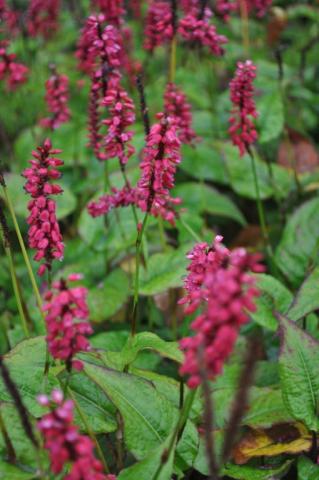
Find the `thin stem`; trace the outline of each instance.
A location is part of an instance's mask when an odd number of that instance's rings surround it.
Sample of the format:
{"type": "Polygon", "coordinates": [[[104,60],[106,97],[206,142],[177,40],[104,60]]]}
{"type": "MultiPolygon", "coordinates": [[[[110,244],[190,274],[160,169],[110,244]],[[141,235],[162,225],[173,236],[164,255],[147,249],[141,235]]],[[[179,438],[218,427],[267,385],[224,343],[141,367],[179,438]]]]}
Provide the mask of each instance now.
{"type": "Polygon", "coordinates": [[[260,192],[255,158],[253,153],[249,146],[246,146],[246,149],[250,157],[255,187],[258,213],[260,225],[264,241],[267,249],[272,257],[272,251],[269,239],[268,233],[263,206],[260,195],[260,192]]]}
{"type": "Polygon", "coordinates": [[[68,386],[67,390],[68,394],[72,400],[79,415],[84,425],[89,436],[93,442],[94,444],[99,457],[103,465],[105,471],[108,473],[110,472],[107,462],[100,446],[96,437],[91,427],[85,414],[80,405],[76,399],[74,394],[70,388],[68,386]]]}
{"type": "Polygon", "coordinates": [[[179,215],[178,218],[180,222],[184,227],[191,235],[195,240],[197,242],[202,242],[202,240],[199,236],[185,220],[184,220],[182,215],[179,215]]]}
{"type": "Polygon", "coordinates": [[[3,186],[4,196],[10,212],[18,239],[22,253],[28,272],[29,276],[34,292],[36,299],[37,304],[44,322],[45,324],[42,308],[42,300],[40,294],[34,275],[28,255],[26,249],[24,242],[17,220],[12,203],[11,199],[9,195],[7,187],[3,186]]]}
{"type": "Polygon", "coordinates": [[[182,433],[188,418],[191,409],[198,389],[193,389],[189,391],[179,415],[176,425],[169,444],[167,449],[163,452],[161,464],[159,466],[152,480],[158,480],[160,474],[165,465],[169,459],[171,453],[175,443],[180,437],[182,433]]]}
{"type": "Polygon", "coordinates": [[[249,55],[250,44],[249,31],[249,20],[246,0],[240,0],[239,2],[240,8],[241,21],[242,33],[243,45],[247,58],[249,55]]]}
{"type": "Polygon", "coordinates": [[[134,336],[136,332],[137,322],[137,310],[139,294],[139,275],[140,269],[141,251],[143,235],[147,224],[149,214],[150,213],[146,212],[142,225],[138,232],[136,243],[135,267],[135,277],[134,288],[133,307],[132,316],[131,331],[131,335],[134,336]]]}
{"type": "Polygon", "coordinates": [[[13,288],[19,314],[21,320],[22,328],[26,337],[30,337],[30,334],[27,323],[23,307],[20,292],[18,285],[16,273],[13,259],[10,246],[3,246],[8,259],[11,278],[13,288]]]}
{"type": "Polygon", "coordinates": [[[169,68],[169,72],[168,79],[169,83],[173,83],[175,79],[176,65],[176,48],[177,46],[176,37],[175,34],[171,41],[170,48],[169,68]]]}

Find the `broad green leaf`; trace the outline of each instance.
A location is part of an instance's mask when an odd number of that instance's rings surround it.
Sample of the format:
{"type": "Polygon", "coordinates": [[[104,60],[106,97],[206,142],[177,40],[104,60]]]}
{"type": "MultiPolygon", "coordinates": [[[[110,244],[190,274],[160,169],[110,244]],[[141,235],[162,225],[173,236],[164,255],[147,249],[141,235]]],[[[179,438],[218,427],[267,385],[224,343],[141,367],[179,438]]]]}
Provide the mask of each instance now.
{"type": "Polygon", "coordinates": [[[319,297],[318,293],[319,281],[319,267],[316,267],[305,280],[302,284],[295,297],[292,304],[287,313],[287,316],[292,320],[297,320],[318,309],[319,307],[319,297]]]}
{"type": "Polygon", "coordinates": [[[275,259],[278,266],[292,285],[297,288],[303,280],[310,265],[318,263],[318,248],[319,226],[319,198],[315,197],[302,205],[292,214],[286,225],[280,242],[275,253],[275,259]]]}
{"type": "Polygon", "coordinates": [[[187,248],[176,250],[172,250],[166,253],[153,254],[148,260],[147,269],[141,270],[139,291],[143,295],[154,295],[170,288],[181,286],[183,282],[183,276],[186,272],[187,260],[185,255],[187,248]]]}
{"type": "MultiPolygon", "coordinates": [[[[24,430],[22,427],[20,418],[13,403],[1,402],[0,405],[1,415],[6,429],[8,433],[19,463],[21,467],[25,466],[32,469],[36,467],[36,451],[34,446],[26,435],[24,430]]],[[[0,455],[4,461],[7,457],[6,446],[2,435],[0,432],[0,455]]],[[[1,471],[1,462],[0,464],[0,473],[1,471]]]]}
{"type": "Polygon", "coordinates": [[[106,394],[119,411],[123,419],[124,425],[124,437],[127,448],[137,459],[142,459],[146,456],[154,449],[160,446],[168,437],[177,419],[177,411],[169,401],[162,395],[161,395],[151,383],[139,377],[132,375],[111,370],[91,364],[86,362],[84,368],[85,372],[106,394]]]}
{"type": "Polygon", "coordinates": [[[262,95],[257,103],[257,109],[259,113],[257,124],[259,128],[260,134],[259,139],[258,139],[260,143],[265,143],[278,137],[281,133],[283,129],[284,121],[284,112],[282,96],[279,89],[277,89],[269,93],[262,95]]]}
{"type": "Polygon", "coordinates": [[[275,424],[282,423],[287,423],[292,421],[292,418],[288,411],[286,406],[283,401],[281,390],[276,390],[269,388],[261,388],[251,387],[249,406],[241,424],[256,428],[261,427],[270,427],[275,424]]]}
{"type": "Polygon", "coordinates": [[[192,146],[184,145],[182,149],[182,161],[180,165],[180,168],[194,178],[201,180],[209,180],[224,184],[228,184],[228,178],[224,163],[220,152],[220,148],[217,144],[213,144],[203,141],[193,147],[192,146]]]}
{"type": "MultiPolygon", "coordinates": [[[[235,192],[244,197],[252,199],[256,199],[256,189],[250,157],[247,154],[242,157],[239,156],[238,148],[226,143],[223,146],[223,155],[229,178],[229,182],[235,192]]],[[[255,161],[258,179],[258,183],[261,199],[271,198],[276,193],[281,198],[285,198],[290,191],[293,179],[291,174],[281,166],[273,164],[272,167],[273,180],[266,163],[261,161],[255,152],[255,161]]]]}
{"type": "Polygon", "coordinates": [[[143,332],[137,334],[133,337],[130,336],[126,344],[121,352],[121,355],[125,364],[132,363],[135,359],[138,353],[143,350],[151,350],[155,351],[164,357],[168,358],[182,364],[183,359],[183,355],[181,351],[177,342],[168,342],[163,340],[155,334],[150,332],[143,332]]]}
{"type": "Polygon", "coordinates": [[[32,480],[36,478],[38,478],[37,477],[36,473],[32,473],[24,471],[17,467],[4,461],[0,460],[0,478],[3,480],[32,480]]]}
{"type": "Polygon", "coordinates": [[[90,319],[94,322],[102,322],[116,313],[124,304],[128,298],[129,294],[129,281],[127,276],[123,270],[117,269],[107,276],[103,283],[94,288],[90,288],[88,296],[88,302],[90,313],[90,319]]]}
{"type": "Polygon", "coordinates": [[[294,418],[301,421],[311,430],[317,431],[319,426],[318,412],[319,378],[317,368],[319,360],[319,343],[309,335],[298,327],[295,323],[283,316],[278,314],[281,332],[281,349],[279,359],[279,368],[283,398],[289,411],[294,418]]]}
{"type": "Polygon", "coordinates": [[[184,207],[196,214],[208,212],[213,215],[229,218],[236,221],[242,225],[246,224],[244,216],[233,202],[227,197],[208,185],[198,183],[188,182],[177,185],[174,190],[174,194],[183,200],[183,207],[184,207]]]}
{"type": "Polygon", "coordinates": [[[289,460],[280,466],[271,468],[271,467],[263,469],[257,467],[247,466],[239,466],[231,464],[228,464],[223,468],[222,473],[233,479],[240,480],[278,480],[284,476],[289,470],[293,460],[289,460]]]}
{"type": "MultiPolygon", "coordinates": [[[[37,395],[44,392],[45,383],[44,382],[44,369],[46,357],[46,343],[43,337],[34,337],[36,338],[27,339],[16,345],[4,358],[7,367],[10,373],[12,379],[15,383],[22,397],[24,403],[32,415],[37,416],[41,416],[43,410],[37,401],[37,395]]],[[[59,388],[59,383],[52,373],[52,369],[50,369],[47,380],[47,392],[51,392],[55,388],[59,388]]],[[[0,401],[11,401],[11,397],[0,377],[0,401]]]]}
{"type": "MultiPolygon", "coordinates": [[[[162,457],[165,451],[166,452],[170,442],[172,436],[169,436],[162,446],[158,447],[147,455],[144,459],[138,462],[132,466],[122,471],[117,478],[120,480],[149,480],[153,478],[162,463],[162,457]]],[[[173,472],[174,452],[176,446],[175,444],[169,453],[168,459],[163,467],[160,474],[158,476],[158,480],[171,480],[173,472]]]]}
{"type": "Polygon", "coordinates": [[[250,315],[256,323],[272,331],[277,330],[278,323],[273,313],[274,311],[278,311],[281,313],[285,313],[291,303],[293,297],[291,293],[282,283],[272,276],[264,274],[259,274],[255,276],[256,280],[256,287],[260,290],[261,295],[255,299],[257,310],[250,315]]]}
{"type": "Polygon", "coordinates": [[[319,467],[318,465],[313,463],[310,459],[302,456],[298,460],[298,480],[319,480],[319,467]]]}
{"type": "MultiPolygon", "coordinates": [[[[26,219],[28,215],[27,204],[30,200],[30,196],[26,194],[23,188],[26,181],[21,175],[13,174],[8,174],[6,177],[6,181],[10,196],[13,201],[15,212],[18,215],[26,219]]],[[[61,181],[59,181],[59,185],[63,188],[63,193],[54,197],[57,204],[57,216],[58,220],[62,219],[72,213],[76,207],[76,199],[68,186],[61,181]]],[[[0,191],[0,196],[3,194],[0,191]]]]}

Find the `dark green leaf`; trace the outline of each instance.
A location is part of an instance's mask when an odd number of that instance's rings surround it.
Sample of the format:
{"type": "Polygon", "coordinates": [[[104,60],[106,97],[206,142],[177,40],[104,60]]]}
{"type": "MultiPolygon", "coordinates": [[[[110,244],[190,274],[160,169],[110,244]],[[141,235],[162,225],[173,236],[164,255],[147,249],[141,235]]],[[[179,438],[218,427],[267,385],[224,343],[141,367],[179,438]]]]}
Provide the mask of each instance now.
{"type": "Polygon", "coordinates": [[[296,295],[290,308],[287,313],[287,316],[292,320],[297,320],[318,309],[319,307],[319,297],[318,293],[319,277],[319,269],[317,266],[305,280],[302,284],[296,295]]]}

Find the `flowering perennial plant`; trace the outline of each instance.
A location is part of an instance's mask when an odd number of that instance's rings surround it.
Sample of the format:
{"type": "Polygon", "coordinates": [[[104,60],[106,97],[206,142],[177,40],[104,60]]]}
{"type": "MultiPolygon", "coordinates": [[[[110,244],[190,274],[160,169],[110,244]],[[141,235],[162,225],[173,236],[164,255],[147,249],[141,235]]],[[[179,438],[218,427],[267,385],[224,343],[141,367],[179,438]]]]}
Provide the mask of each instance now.
{"type": "Polygon", "coordinates": [[[49,451],[51,466],[51,471],[56,475],[60,474],[66,466],[70,465],[69,473],[62,478],[65,480],[112,480],[112,477],[116,480],[116,476],[106,475],[103,472],[103,466],[101,462],[94,457],[94,445],[91,439],[85,435],[81,435],[78,428],[74,423],[74,405],[72,400],[64,400],[62,392],[54,389],[49,399],[46,395],[38,395],[38,403],[44,407],[49,407],[50,411],[41,418],[37,425],[44,439],[44,448],[49,451]]]}
{"type": "Polygon", "coordinates": [[[195,388],[201,383],[200,369],[205,368],[208,379],[213,379],[222,372],[223,366],[232,351],[237,338],[240,327],[249,321],[249,312],[255,311],[254,298],[260,294],[255,286],[255,279],[249,272],[263,272],[263,267],[260,263],[260,256],[256,254],[249,254],[242,247],[231,251],[221,245],[222,237],[217,237],[211,247],[203,243],[197,245],[189,255],[191,262],[185,284],[187,295],[181,302],[187,304],[186,313],[195,312],[199,306],[204,307],[202,311],[191,324],[191,328],[196,334],[192,337],[181,339],[180,345],[185,354],[184,362],[180,369],[181,375],[189,375],[188,384],[190,388],[195,388]]]}
{"type": "MultiPolygon", "coordinates": [[[[69,371],[73,368],[77,370],[81,370],[83,366],[82,362],[78,360],[74,360],[74,356],[78,353],[88,351],[90,347],[89,340],[85,337],[93,332],[91,325],[87,321],[89,314],[87,303],[87,289],[81,286],[69,287],[67,282],[63,279],[53,283],[52,288],[45,295],[46,303],[43,308],[46,313],[47,336],[46,338],[49,351],[53,357],[64,361],[69,371]]],[[[82,279],[82,275],[78,274],[70,274],[67,279],[68,282],[74,282],[82,279]]]]}
{"type": "Polygon", "coordinates": [[[67,76],[54,72],[46,82],[46,94],[45,98],[49,112],[53,115],[41,120],[41,125],[52,130],[54,130],[62,124],[67,122],[70,118],[70,111],[68,106],[69,94],[69,80],[67,76]]]}
{"type": "Polygon", "coordinates": [[[272,4],[272,0],[244,0],[247,4],[247,8],[249,12],[256,12],[257,17],[261,17],[265,16],[272,4]]]}
{"type": "Polygon", "coordinates": [[[144,36],[145,36],[144,47],[146,50],[153,51],[157,47],[171,41],[174,33],[173,31],[171,6],[169,2],[152,0],[146,18],[144,36]]]}
{"type": "Polygon", "coordinates": [[[235,11],[238,10],[238,2],[235,0],[217,0],[216,5],[215,3],[216,14],[222,18],[225,22],[230,20],[230,14],[235,11]]]}
{"type": "Polygon", "coordinates": [[[188,14],[180,20],[178,30],[183,39],[189,42],[199,44],[208,47],[212,54],[219,56],[224,55],[224,50],[222,46],[227,43],[227,39],[225,36],[217,34],[216,27],[208,21],[211,15],[211,11],[206,7],[203,18],[199,18],[198,14],[192,12],[188,14]]]}
{"type": "Polygon", "coordinates": [[[146,145],[143,152],[143,158],[140,164],[141,172],[141,177],[138,183],[137,189],[138,205],[143,211],[152,213],[155,216],[160,216],[174,225],[175,218],[174,205],[180,204],[180,199],[170,197],[170,190],[174,187],[176,167],[180,163],[181,159],[180,149],[181,143],[177,135],[177,128],[174,119],[162,113],[158,113],[156,117],[158,121],[153,125],[149,134],[146,140],[146,145]]]}
{"type": "Polygon", "coordinates": [[[5,80],[9,90],[13,90],[19,85],[26,82],[29,69],[25,65],[15,62],[16,56],[14,53],[7,53],[7,48],[10,42],[4,41],[0,41],[0,80],[5,80]]]}
{"type": "Polygon", "coordinates": [[[119,190],[113,187],[112,190],[112,194],[104,195],[99,198],[98,201],[93,201],[88,204],[88,209],[89,213],[92,217],[96,217],[107,214],[114,208],[124,207],[136,204],[136,189],[126,186],[119,190]]]}
{"type": "Polygon", "coordinates": [[[230,83],[230,98],[233,106],[229,120],[230,126],[229,131],[233,144],[237,146],[241,156],[244,155],[247,150],[257,139],[257,133],[252,119],[257,118],[258,114],[256,108],[254,98],[254,90],[253,81],[256,77],[256,66],[248,59],[245,63],[238,62],[235,76],[230,83]]]}
{"type": "Polygon", "coordinates": [[[175,121],[178,131],[178,136],[182,144],[189,144],[193,142],[196,138],[196,134],[192,128],[192,118],[191,107],[189,103],[187,102],[185,94],[173,83],[168,83],[165,90],[164,99],[164,106],[166,114],[175,121]]]}
{"type": "Polygon", "coordinates": [[[27,13],[27,26],[29,35],[34,37],[38,36],[42,36],[46,39],[51,37],[58,29],[58,21],[60,6],[60,0],[30,0],[29,7],[27,13]]]}
{"type": "Polygon", "coordinates": [[[51,181],[60,178],[61,174],[56,168],[63,165],[63,161],[52,156],[61,153],[61,150],[53,149],[50,139],[46,139],[42,146],[37,147],[37,150],[32,152],[34,158],[30,161],[31,167],[24,170],[22,174],[27,180],[24,187],[26,192],[31,195],[32,199],[28,204],[28,209],[30,214],[27,220],[29,227],[28,235],[30,248],[38,250],[33,258],[37,261],[44,261],[38,269],[38,274],[43,275],[46,270],[51,270],[51,266],[53,259],[63,259],[64,246],[59,226],[56,215],[56,203],[50,196],[62,193],[62,188],[57,184],[51,183],[51,181]]]}
{"type": "Polygon", "coordinates": [[[122,22],[122,18],[125,13],[123,4],[123,0],[92,0],[91,2],[93,7],[95,7],[99,9],[101,13],[103,13],[105,17],[105,21],[118,27],[119,27],[122,22]]]}

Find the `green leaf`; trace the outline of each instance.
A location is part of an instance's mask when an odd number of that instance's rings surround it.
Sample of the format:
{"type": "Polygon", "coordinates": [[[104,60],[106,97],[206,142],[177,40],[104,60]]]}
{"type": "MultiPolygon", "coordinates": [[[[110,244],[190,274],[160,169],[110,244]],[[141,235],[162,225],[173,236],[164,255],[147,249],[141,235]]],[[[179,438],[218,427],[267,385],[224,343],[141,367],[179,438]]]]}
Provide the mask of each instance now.
{"type": "MultiPolygon", "coordinates": [[[[117,478],[120,480],[149,480],[153,478],[162,462],[162,456],[168,447],[171,437],[170,435],[164,443],[164,444],[154,450],[150,453],[144,459],[130,467],[122,471],[117,478]]],[[[163,467],[159,476],[158,475],[158,480],[168,480],[172,479],[174,458],[175,445],[169,453],[169,457],[167,461],[163,467]]]]}
{"type": "Polygon", "coordinates": [[[185,255],[187,248],[176,250],[172,250],[168,252],[155,254],[148,259],[147,270],[143,269],[141,272],[140,281],[140,286],[139,290],[142,295],[154,295],[162,292],[170,288],[181,286],[183,282],[183,276],[186,272],[187,260],[185,255]]]}
{"type": "MultiPolygon", "coordinates": [[[[44,411],[37,401],[37,395],[43,393],[44,383],[44,375],[43,375],[46,357],[46,343],[43,337],[34,337],[36,338],[27,339],[21,342],[4,357],[5,362],[12,379],[18,388],[24,403],[32,415],[39,417],[44,411]]],[[[47,380],[47,391],[50,392],[55,388],[59,388],[60,384],[54,376],[51,368],[47,380]]],[[[11,401],[11,397],[1,379],[0,380],[0,401],[11,401]]]]}
{"type": "Polygon", "coordinates": [[[3,480],[32,480],[36,478],[38,478],[37,477],[36,473],[34,473],[26,472],[13,465],[8,463],[1,460],[0,461],[0,478],[3,480]]]}
{"type": "Polygon", "coordinates": [[[319,389],[319,378],[317,368],[319,360],[319,343],[309,335],[298,327],[295,323],[278,313],[281,333],[281,349],[279,359],[279,368],[283,397],[285,403],[292,416],[297,420],[301,421],[311,430],[318,431],[319,423],[317,412],[319,389]]]}
{"type": "Polygon", "coordinates": [[[163,340],[155,334],[150,332],[143,332],[137,334],[133,337],[130,336],[126,344],[121,352],[121,356],[125,359],[126,364],[133,362],[139,352],[143,350],[151,350],[155,351],[164,357],[168,358],[182,364],[183,359],[183,355],[179,347],[178,342],[169,342],[163,340]]]}
{"type": "Polygon", "coordinates": [[[174,194],[182,199],[184,208],[197,214],[206,212],[214,215],[232,219],[243,225],[247,224],[241,211],[237,207],[227,196],[220,193],[213,188],[205,184],[188,182],[177,185],[174,190],[174,194]]]}
{"type": "Polygon", "coordinates": [[[272,276],[264,274],[259,274],[255,276],[256,280],[256,287],[260,290],[261,295],[255,299],[257,310],[250,315],[255,322],[264,327],[272,331],[277,330],[278,323],[273,313],[274,311],[278,311],[281,313],[285,313],[292,301],[293,297],[291,293],[282,283],[272,276]]]}
{"type": "Polygon", "coordinates": [[[319,221],[319,198],[316,197],[311,200],[306,202],[293,213],[286,225],[280,242],[275,253],[275,259],[278,266],[294,287],[298,287],[303,280],[310,264],[318,264],[318,253],[319,221]]]}
{"type": "Polygon", "coordinates": [[[251,387],[249,408],[243,419],[242,424],[248,426],[257,428],[262,427],[267,428],[279,423],[289,423],[292,419],[283,401],[281,390],[276,390],[269,388],[261,388],[251,387]]]}
{"type": "Polygon", "coordinates": [[[319,287],[319,267],[316,267],[311,273],[305,280],[302,284],[296,295],[290,308],[287,313],[287,316],[292,320],[297,320],[318,309],[319,307],[319,287]]]}
{"type": "Polygon", "coordinates": [[[228,178],[227,174],[220,151],[220,147],[216,144],[213,144],[203,141],[193,147],[186,145],[182,146],[182,161],[179,168],[189,174],[190,176],[200,180],[209,180],[224,184],[228,184],[228,178]]]}
{"type": "Polygon", "coordinates": [[[273,480],[274,478],[279,479],[283,477],[289,470],[293,460],[288,460],[283,465],[276,467],[272,468],[270,467],[266,469],[262,470],[261,468],[248,466],[240,466],[229,464],[223,468],[222,475],[226,475],[231,478],[238,480],[273,480]]]}
{"type": "Polygon", "coordinates": [[[88,296],[88,302],[90,313],[90,319],[94,322],[102,322],[104,321],[116,313],[124,304],[128,298],[130,292],[129,289],[129,281],[127,276],[122,269],[117,269],[108,276],[106,278],[102,284],[94,288],[90,288],[88,296]]]}
{"type": "Polygon", "coordinates": [[[277,89],[267,94],[262,95],[257,103],[257,111],[259,112],[259,116],[257,122],[260,131],[259,142],[264,143],[268,142],[278,137],[281,133],[283,129],[284,121],[284,110],[281,92],[277,89]]]}
{"type": "Polygon", "coordinates": [[[303,456],[298,459],[298,480],[319,480],[319,466],[315,464],[309,459],[303,456]]]}
{"type": "Polygon", "coordinates": [[[123,419],[124,425],[124,436],[126,445],[129,451],[138,459],[142,459],[148,455],[151,451],[160,446],[168,437],[177,419],[177,411],[169,401],[162,395],[161,395],[151,383],[139,377],[128,374],[110,370],[85,362],[84,371],[106,394],[119,411],[123,419]]]}
{"type": "MultiPolygon", "coordinates": [[[[6,181],[10,196],[13,201],[14,208],[17,215],[26,219],[28,215],[27,203],[29,202],[30,198],[25,192],[23,188],[26,181],[21,175],[13,174],[6,174],[6,181]]],[[[68,186],[63,183],[63,181],[59,181],[59,185],[63,188],[63,193],[54,197],[57,204],[57,216],[58,220],[63,219],[75,210],[76,206],[76,199],[68,186]]],[[[0,191],[0,196],[3,194],[0,191]]]]}

